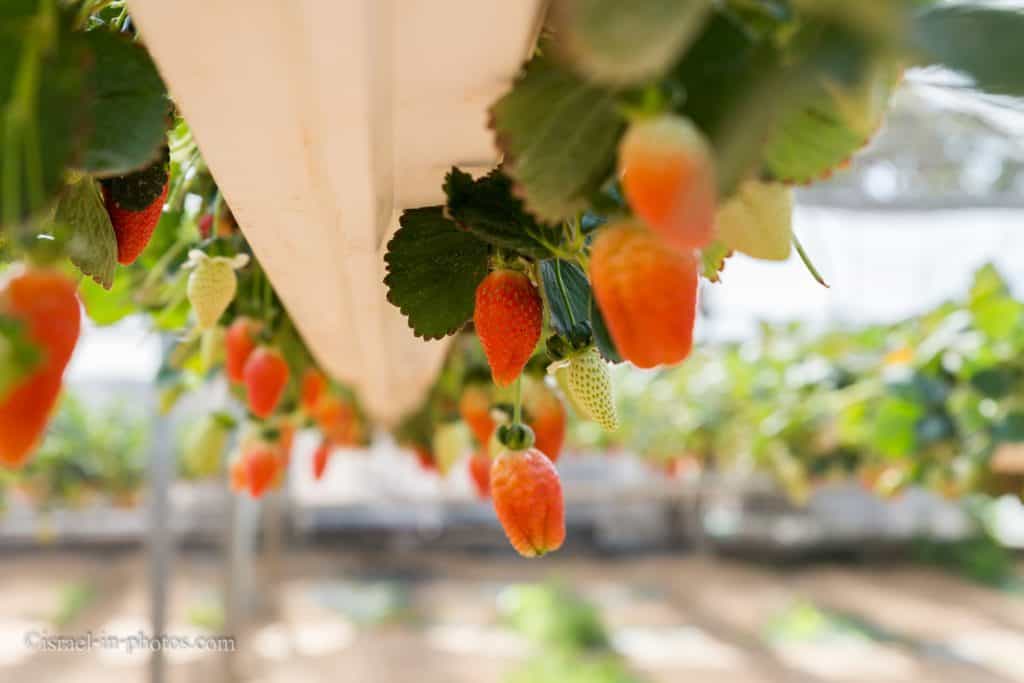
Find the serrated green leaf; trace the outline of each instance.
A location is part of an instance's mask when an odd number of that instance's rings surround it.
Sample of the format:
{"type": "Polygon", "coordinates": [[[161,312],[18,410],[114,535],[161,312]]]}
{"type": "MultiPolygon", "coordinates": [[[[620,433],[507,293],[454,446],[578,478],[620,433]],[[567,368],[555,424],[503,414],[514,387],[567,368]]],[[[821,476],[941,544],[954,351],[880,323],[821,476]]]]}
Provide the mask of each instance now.
{"type": "Polygon", "coordinates": [[[83,273],[108,290],[112,287],[114,275],[117,265],[117,245],[116,236],[96,182],[89,175],[84,175],[75,182],[69,185],[58,201],[54,220],[64,226],[68,238],[67,251],[69,258],[83,273]]]}
{"type": "Polygon", "coordinates": [[[517,194],[523,198],[526,209],[544,222],[555,223],[571,219],[587,208],[589,196],[597,192],[613,172],[617,144],[625,125],[612,92],[587,82],[544,57],[538,55],[529,62],[511,90],[491,107],[491,126],[495,131],[497,147],[505,153],[505,170],[515,183],[517,194]]]}
{"type": "Polygon", "coordinates": [[[545,244],[558,245],[562,238],[562,232],[558,228],[540,224],[523,209],[522,201],[512,194],[513,187],[511,179],[498,168],[478,180],[474,180],[469,174],[453,167],[446,177],[444,188],[447,198],[447,213],[460,227],[471,232],[481,239],[495,246],[516,251],[524,255],[536,258],[545,258],[551,256],[551,251],[545,244]]]}
{"type": "Polygon", "coordinates": [[[91,72],[90,85],[96,96],[90,113],[94,124],[81,167],[93,174],[104,176],[123,175],[152,163],[157,157],[164,142],[169,122],[169,105],[164,84],[149,54],[141,44],[130,40],[126,35],[101,30],[85,33],[85,39],[94,56],[96,66],[91,72]]]}
{"type": "Polygon", "coordinates": [[[548,259],[539,263],[541,279],[550,313],[552,327],[560,334],[568,336],[574,322],[578,322],[589,318],[592,295],[589,281],[579,265],[562,260],[548,259]]]}
{"type": "Polygon", "coordinates": [[[720,207],[716,216],[716,235],[725,247],[755,258],[770,260],[785,260],[790,256],[792,241],[792,194],[790,189],[782,184],[747,181],[740,186],[736,194],[720,207]]]}
{"type": "Polygon", "coordinates": [[[428,339],[438,339],[455,332],[472,317],[476,287],[487,274],[488,245],[472,234],[462,230],[444,216],[442,206],[405,210],[400,219],[400,227],[388,244],[385,259],[387,273],[384,282],[388,289],[388,300],[406,316],[416,336],[428,339]]]}
{"type": "Polygon", "coordinates": [[[557,45],[578,70],[597,82],[621,85],[650,80],[663,74],[696,36],[707,17],[711,4],[708,0],[633,0],[627,3],[616,0],[555,0],[550,13],[554,34],[558,36],[557,45]]]}
{"type": "Polygon", "coordinates": [[[720,282],[720,274],[725,266],[725,260],[732,255],[732,251],[722,242],[717,240],[702,249],[701,254],[701,274],[711,282],[720,282]]]}
{"type": "Polygon", "coordinates": [[[42,352],[29,336],[25,324],[20,320],[0,315],[0,401],[3,401],[7,393],[32,372],[42,360],[42,352]]]}
{"type": "Polygon", "coordinates": [[[1024,42],[1020,39],[1024,32],[1024,13],[1018,8],[1001,8],[976,4],[944,4],[929,8],[915,18],[912,28],[912,40],[925,59],[942,64],[971,78],[979,89],[995,94],[1024,96],[1024,73],[1020,67],[1024,60],[1024,42]]]}
{"type": "Polygon", "coordinates": [[[590,305],[590,319],[596,347],[603,358],[608,361],[614,363],[622,363],[623,359],[617,349],[608,329],[602,313],[597,303],[596,298],[592,298],[590,305]]]}

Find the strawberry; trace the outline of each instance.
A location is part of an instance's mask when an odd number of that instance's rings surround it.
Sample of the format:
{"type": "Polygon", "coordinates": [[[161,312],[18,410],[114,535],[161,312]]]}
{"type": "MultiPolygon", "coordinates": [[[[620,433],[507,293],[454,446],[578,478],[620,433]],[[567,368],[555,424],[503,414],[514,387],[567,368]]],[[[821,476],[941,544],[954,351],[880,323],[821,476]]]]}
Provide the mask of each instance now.
{"type": "Polygon", "coordinates": [[[212,235],[214,217],[213,214],[208,213],[201,216],[197,222],[197,227],[201,240],[209,239],[212,235]]]}
{"type": "Polygon", "coordinates": [[[30,341],[40,349],[42,358],[27,376],[22,377],[7,391],[0,401],[0,462],[10,467],[20,466],[26,461],[40,441],[60,392],[64,371],[77,343],[80,330],[80,307],[74,283],[56,270],[29,267],[14,269],[0,290],[0,314],[23,323],[30,341]]]}
{"type": "Polygon", "coordinates": [[[326,437],[337,445],[353,445],[358,442],[356,415],[351,405],[336,396],[328,394],[319,399],[312,415],[321,431],[326,437]]]}
{"type": "Polygon", "coordinates": [[[203,417],[187,435],[184,446],[183,461],[191,475],[199,477],[210,477],[220,471],[221,461],[234,423],[230,417],[219,413],[212,413],[203,417]]]}
{"type": "Polygon", "coordinates": [[[245,479],[249,493],[254,498],[259,498],[274,484],[283,469],[283,461],[278,446],[262,440],[255,440],[245,446],[242,456],[245,462],[245,479]]]}
{"type": "Polygon", "coordinates": [[[118,263],[128,265],[135,261],[147,246],[159,221],[168,192],[168,158],[166,147],[163,156],[155,163],[139,171],[122,176],[103,180],[102,185],[105,206],[113,226],[118,247],[118,263]]]}
{"type": "Polygon", "coordinates": [[[279,433],[277,443],[280,449],[285,465],[290,463],[296,429],[294,423],[289,419],[282,420],[278,426],[279,433]]]}
{"type": "Polygon", "coordinates": [[[565,438],[567,417],[565,408],[558,396],[542,381],[532,381],[524,385],[523,404],[528,424],[535,434],[535,447],[555,462],[559,459],[565,438]]]}
{"type": "Polygon", "coordinates": [[[248,476],[247,461],[239,454],[230,462],[229,469],[230,487],[233,492],[240,493],[247,491],[249,487],[248,482],[248,476]]]}
{"type": "Polygon", "coordinates": [[[618,165],[624,195],[633,211],[638,216],[667,242],[677,248],[686,250],[703,247],[713,239],[717,197],[716,180],[711,149],[703,136],[687,119],[671,114],[664,114],[657,117],[639,120],[631,125],[619,145],[618,165]]]}
{"type": "Polygon", "coordinates": [[[431,451],[427,447],[414,445],[410,447],[422,469],[429,472],[438,470],[437,465],[434,457],[431,451]]]}
{"type": "Polygon", "coordinates": [[[459,411],[463,420],[467,425],[479,444],[486,445],[495,426],[494,420],[490,414],[491,406],[490,393],[486,387],[478,384],[471,384],[465,388],[459,402],[459,411]]]}
{"type": "Polygon", "coordinates": [[[314,412],[318,402],[324,395],[327,388],[327,382],[323,374],[315,368],[309,367],[304,371],[301,383],[300,396],[300,404],[304,412],[311,416],[314,412]]]}
{"type": "Polygon", "coordinates": [[[593,244],[590,263],[590,275],[595,297],[613,340],[621,356],[641,368],[678,363],[688,355],[692,347],[697,295],[697,261],[692,252],[679,252],[665,245],[658,237],[635,222],[620,222],[603,229],[593,244]]]}
{"type": "Polygon", "coordinates": [[[558,474],[551,460],[538,449],[530,447],[523,450],[502,450],[493,461],[490,473],[490,486],[496,512],[509,541],[520,554],[526,557],[537,557],[558,549],[563,543],[565,534],[563,494],[558,474]]]}
{"type": "Polygon", "coordinates": [[[469,447],[469,435],[464,425],[459,422],[449,422],[437,426],[432,439],[432,451],[434,455],[434,460],[442,476],[446,476],[453,466],[463,455],[469,447]]]}
{"type": "Polygon", "coordinates": [[[251,353],[245,364],[243,375],[247,390],[249,409],[256,417],[267,418],[273,413],[281,399],[289,379],[289,368],[279,351],[265,346],[261,346],[251,353]]]}
{"type": "Polygon", "coordinates": [[[481,449],[474,454],[468,461],[468,467],[474,487],[479,498],[483,500],[490,498],[490,471],[492,463],[486,449],[481,449]]]}
{"type": "Polygon", "coordinates": [[[607,431],[618,430],[618,420],[610,374],[608,367],[595,348],[591,348],[571,358],[569,362],[569,390],[585,415],[581,416],[594,420],[607,431]]]}
{"type": "Polygon", "coordinates": [[[313,455],[313,468],[314,478],[318,481],[322,479],[331,454],[334,446],[328,440],[324,439],[320,443],[313,455]]]}
{"type": "Polygon", "coordinates": [[[226,368],[228,377],[233,383],[244,383],[244,368],[249,356],[256,347],[256,339],[260,325],[251,319],[243,316],[235,319],[228,329],[225,342],[226,362],[226,368]]]}
{"type": "Polygon", "coordinates": [[[474,324],[492,372],[494,382],[499,386],[508,386],[519,376],[533,352],[540,337],[543,312],[542,300],[536,288],[525,274],[511,269],[500,269],[491,273],[478,285],[475,296],[474,324]]]}
{"type": "Polygon", "coordinates": [[[578,403],[569,388],[569,377],[570,373],[569,366],[565,364],[552,369],[552,373],[561,392],[562,396],[576,414],[580,418],[590,419],[589,415],[578,403]]]}
{"type": "Polygon", "coordinates": [[[249,262],[248,254],[239,254],[233,257],[210,257],[199,250],[192,250],[189,254],[189,261],[184,267],[193,269],[187,284],[187,295],[197,319],[197,327],[202,330],[208,329],[214,326],[234,299],[237,289],[237,279],[235,269],[243,267],[249,262]]]}

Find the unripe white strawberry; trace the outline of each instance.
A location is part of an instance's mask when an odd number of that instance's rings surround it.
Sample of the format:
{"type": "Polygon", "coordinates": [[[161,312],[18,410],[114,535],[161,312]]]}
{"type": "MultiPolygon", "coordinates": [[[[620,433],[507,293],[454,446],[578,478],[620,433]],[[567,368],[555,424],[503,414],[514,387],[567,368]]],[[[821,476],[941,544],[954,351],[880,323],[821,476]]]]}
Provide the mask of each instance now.
{"type": "Polygon", "coordinates": [[[607,363],[601,358],[597,350],[592,347],[570,359],[568,379],[569,390],[576,404],[592,419],[607,431],[616,431],[619,425],[610,373],[607,363]]]}
{"type": "Polygon", "coordinates": [[[438,426],[433,434],[432,445],[435,461],[441,476],[446,476],[451,470],[454,465],[467,451],[471,445],[468,429],[463,422],[449,422],[438,426]]]}
{"type": "Polygon", "coordinates": [[[214,326],[233,300],[237,290],[237,279],[235,269],[243,267],[248,263],[249,257],[245,254],[240,254],[233,257],[210,257],[198,250],[192,250],[189,255],[189,261],[185,267],[194,269],[188,280],[187,295],[196,317],[198,329],[205,330],[214,326]]]}

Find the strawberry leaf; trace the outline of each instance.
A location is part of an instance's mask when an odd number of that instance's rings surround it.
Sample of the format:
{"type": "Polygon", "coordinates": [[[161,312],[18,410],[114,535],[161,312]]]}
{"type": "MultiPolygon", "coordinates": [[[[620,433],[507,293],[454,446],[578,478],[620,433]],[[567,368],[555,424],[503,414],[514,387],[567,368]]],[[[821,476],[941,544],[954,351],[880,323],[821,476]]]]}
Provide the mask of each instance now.
{"type": "Polygon", "coordinates": [[[719,208],[716,217],[716,232],[720,241],[730,249],[742,252],[754,258],[770,260],[786,260],[790,255],[792,243],[792,198],[790,188],[782,184],[747,181],[739,187],[738,192],[719,208]]]}
{"type": "Polygon", "coordinates": [[[86,275],[107,290],[112,287],[117,261],[117,243],[115,233],[96,183],[89,175],[82,175],[78,180],[69,185],[59,199],[55,215],[55,222],[62,226],[68,236],[67,251],[71,261],[86,275]]]}
{"type": "Polygon", "coordinates": [[[732,255],[732,251],[722,242],[716,240],[704,248],[701,252],[701,274],[711,282],[715,283],[720,282],[720,274],[725,266],[725,260],[732,255]]]}
{"type": "Polygon", "coordinates": [[[663,74],[699,31],[707,16],[711,4],[706,0],[692,0],[686,3],[675,0],[635,0],[625,3],[620,0],[556,0],[551,9],[553,31],[559,38],[558,45],[577,69],[595,81],[613,84],[626,84],[653,79],[663,74]]]}
{"type": "Polygon", "coordinates": [[[560,334],[568,336],[574,322],[588,320],[592,295],[588,279],[579,266],[567,261],[555,259],[547,259],[538,264],[546,299],[549,307],[552,327],[560,334]]]}
{"type": "Polygon", "coordinates": [[[551,251],[544,243],[556,245],[562,240],[562,231],[558,228],[541,224],[523,209],[523,202],[512,194],[513,187],[511,179],[498,168],[476,181],[468,174],[454,167],[445,178],[444,189],[447,196],[447,213],[460,227],[471,232],[481,239],[495,246],[516,251],[524,255],[536,258],[545,258],[551,256],[551,251]]]}
{"type": "Polygon", "coordinates": [[[168,128],[170,111],[164,84],[149,54],[141,44],[130,40],[126,35],[99,30],[87,32],[84,36],[95,58],[95,67],[90,74],[90,86],[96,97],[91,112],[93,120],[92,132],[82,164],[83,169],[96,175],[109,176],[122,175],[145,166],[157,159],[168,128]]]}
{"type": "Polygon", "coordinates": [[[601,356],[606,360],[613,363],[620,363],[624,360],[619,353],[615,344],[611,336],[599,307],[595,299],[591,299],[590,312],[591,323],[595,344],[601,356]]]}
{"type": "Polygon", "coordinates": [[[526,209],[543,221],[554,223],[573,218],[588,207],[588,198],[597,192],[613,172],[617,144],[625,125],[611,91],[589,83],[543,56],[537,56],[529,62],[511,90],[491,107],[491,126],[495,132],[497,145],[505,156],[504,170],[514,181],[517,194],[523,198],[526,209]]]}
{"type": "Polygon", "coordinates": [[[416,336],[428,339],[440,339],[457,331],[472,317],[476,287],[487,274],[488,245],[473,234],[462,230],[443,215],[443,207],[435,206],[404,211],[400,219],[400,228],[388,243],[385,258],[387,273],[384,282],[388,289],[387,299],[407,317],[416,336]]]}

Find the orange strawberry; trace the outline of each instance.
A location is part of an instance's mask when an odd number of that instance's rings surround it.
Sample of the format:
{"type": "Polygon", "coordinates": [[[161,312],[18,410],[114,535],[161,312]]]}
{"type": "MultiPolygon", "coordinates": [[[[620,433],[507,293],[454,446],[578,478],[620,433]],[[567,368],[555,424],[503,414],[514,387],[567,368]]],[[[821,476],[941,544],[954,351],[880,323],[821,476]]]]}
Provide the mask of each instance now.
{"type": "Polygon", "coordinates": [[[237,493],[241,493],[248,490],[249,486],[248,481],[248,470],[246,458],[239,456],[232,461],[229,467],[230,487],[233,492],[237,493]]]}
{"type": "Polygon", "coordinates": [[[557,395],[543,381],[533,381],[524,386],[523,404],[527,417],[527,422],[535,434],[535,447],[549,457],[553,462],[557,462],[562,449],[566,433],[567,414],[564,405],[557,395]]]}
{"type": "Polygon", "coordinates": [[[334,446],[328,440],[323,439],[314,453],[313,460],[313,468],[314,478],[318,481],[322,479],[331,454],[334,446]]]}
{"type": "Polygon", "coordinates": [[[357,441],[357,434],[355,413],[351,405],[334,395],[325,395],[319,399],[312,415],[321,431],[326,437],[337,445],[354,445],[357,441]]]}
{"type": "Polygon", "coordinates": [[[485,447],[475,453],[468,461],[468,468],[476,491],[479,498],[483,500],[490,498],[490,481],[491,459],[488,455],[485,447]]]}
{"type": "Polygon", "coordinates": [[[691,351],[697,296],[697,262],[692,252],[679,252],[668,247],[653,234],[635,222],[624,221],[606,227],[594,242],[591,253],[590,274],[595,297],[617,348],[623,357],[642,369],[661,365],[681,362],[691,351]]]}
{"type": "Polygon", "coordinates": [[[523,450],[502,450],[493,462],[490,474],[491,493],[497,515],[510,542],[519,553],[526,557],[541,556],[562,546],[565,534],[563,494],[558,474],[551,460],[539,450],[533,447],[523,450]]]}
{"type": "Polygon", "coordinates": [[[294,438],[296,429],[294,423],[290,420],[284,420],[278,425],[279,433],[277,442],[285,465],[289,463],[291,459],[291,454],[294,443],[294,438]]]}
{"type": "Polygon", "coordinates": [[[465,388],[459,402],[460,415],[471,431],[479,444],[486,445],[495,426],[494,421],[490,413],[491,407],[490,393],[487,388],[479,384],[471,384],[465,388]]]}
{"type": "Polygon", "coordinates": [[[508,386],[519,376],[533,352],[540,337],[543,313],[540,295],[527,276],[520,272],[508,269],[499,269],[489,274],[477,288],[475,296],[474,323],[491,369],[494,382],[499,386],[508,386]]]}
{"type": "Polygon", "coordinates": [[[228,329],[225,340],[225,361],[227,374],[230,381],[239,384],[244,382],[244,370],[246,362],[256,345],[256,336],[259,330],[259,324],[250,318],[242,316],[235,319],[228,329]]]}
{"type": "Polygon", "coordinates": [[[289,368],[279,351],[262,345],[251,353],[245,364],[243,374],[247,390],[249,409],[257,417],[266,418],[273,414],[283,394],[289,379],[289,368]]]}
{"type": "Polygon", "coordinates": [[[104,184],[104,193],[105,206],[114,229],[118,248],[118,262],[123,265],[131,265],[146,248],[161,217],[168,190],[168,184],[165,179],[161,193],[147,205],[137,210],[125,208],[120,204],[115,194],[108,189],[108,184],[104,184]]]}
{"type": "Polygon", "coordinates": [[[28,459],[41,439],[61,389],[63,373],[76,345],[80,330],[80,307],[74,283],[58,271],[39,268],[19,268],[13,271],[0,291],[0,313],[20,321],[25,325],[28,337],[41,349],[42,359],[36,367],[9,390],[0,402],[0,462],[10,467],[20,466],[28,459]]]}
{"type": "Polygon", "coordinates": [[[327,388],[327,383],[323,374],[315,368],[310,367],[305,370],[302,378],[300,394],[300,404],[303,410],[308,414],[312,415],[320,398],[323,396],[327,388]]]}
{"type": "Polygon", "coordinates": [[[620,143],[618,161],[624,195],[633,211],[667,242],[680,249],[702,248],[713,239],[717,201],[717,192],[712,153],[704,137],[687,119],[671,114],[665,114],[652,118],[640,120],[632,124],[620,143]]]}
{"type": "Polygon", "coordinates": [[[242,456],[245,462],[245,477],[250,495],[254,498],[259,498],[272,486],[283,469],[283,464],[278,447],[263,440],[256,440],[248,445],[242,456]]]}

